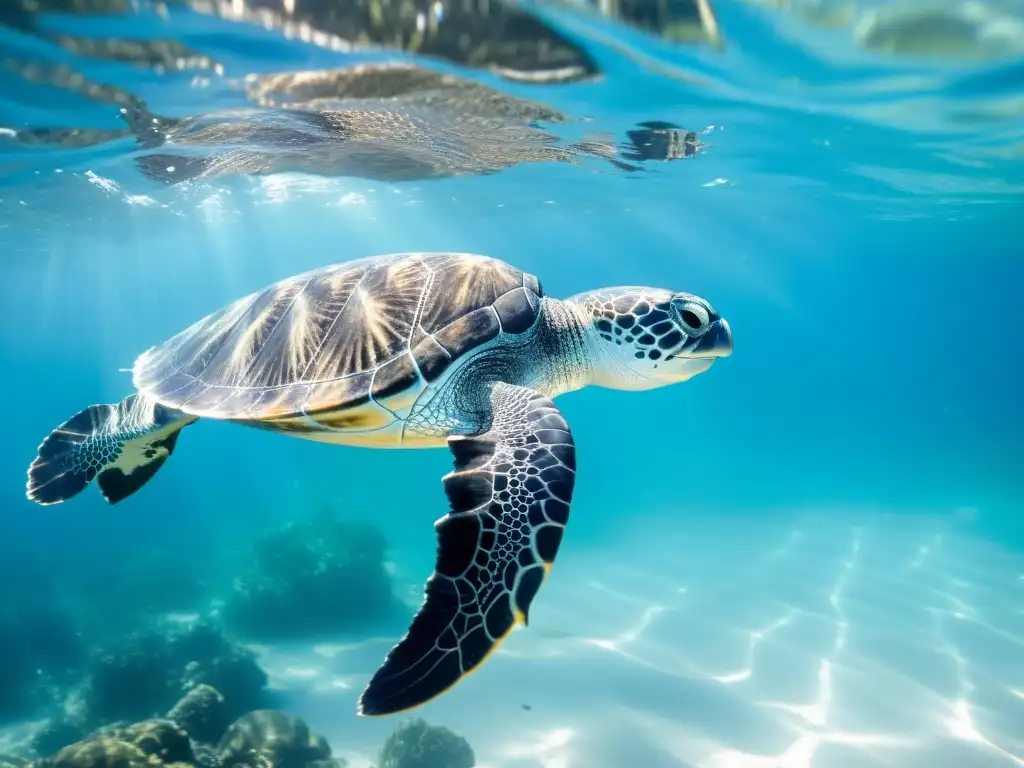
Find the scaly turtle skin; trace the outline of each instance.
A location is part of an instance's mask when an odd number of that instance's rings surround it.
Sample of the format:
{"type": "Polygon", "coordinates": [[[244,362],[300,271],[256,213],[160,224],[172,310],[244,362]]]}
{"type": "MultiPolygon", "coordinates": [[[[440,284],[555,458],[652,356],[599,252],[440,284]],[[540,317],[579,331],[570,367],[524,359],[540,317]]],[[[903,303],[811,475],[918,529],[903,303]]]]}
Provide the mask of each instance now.
{"type": "Polygon", "coordinates": [[[359,713],[379,716],[412,708],[441,694],[482,663],[517,624],[526,625],[530,606],[555,557],[569,516],[576,472],[574,437],[552,398],[590,384],[616,389],[643,390],[688,380],[733,351],[729,327],[708,302],[691,294],[641,287],[604,288],[561,301],[545,296],[537,278],[495,258],[459,253],[413,253],[380,256],[331,266],[289,278],[239,300],[140,355],[132,371],[136,392],[117,405],[91,405],[58,427],[43,441],[28,472],[27,497],[43,505],[61,502],[80,492],[95,478],[104,497],[113,504],[140,489],[172,453],[181,429],[201,418],[225,420],[328,443],[391,448],[449,446],[456,469],[442,479],[451,510],[435,524],[438,546],[435,571],[427,581],[423,606],[359,698],[359,713]]]}

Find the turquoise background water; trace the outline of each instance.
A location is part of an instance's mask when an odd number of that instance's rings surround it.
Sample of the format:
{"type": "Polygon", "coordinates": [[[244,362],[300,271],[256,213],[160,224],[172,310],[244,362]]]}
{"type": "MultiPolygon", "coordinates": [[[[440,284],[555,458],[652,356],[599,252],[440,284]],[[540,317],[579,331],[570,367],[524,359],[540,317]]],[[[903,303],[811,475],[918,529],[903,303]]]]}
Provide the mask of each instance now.
{"type": "MultiPolygon", "coordinates": [[[[1020,616],[1024,434],[1021,314],[1021,116],[968,119],[985,105],[1019,99],[1020,59],[972,61],[836,54],[840,32],[790,34],[797,21],[738,3],[720,3],[720,23],[730,43],[723,53],[659,42],[637,31],[559,9],[539,10],[583,41],[607,74],[601,82],[555,86],[511,84],[485,72],[457,72],[594,120],[583,127],[619,134],[641,119],[668,120],[702,133],[707,148],[694,157],[630,176],[602,164],[521,166],[487,177],[392,184],[358,180],[281,177],[217,179],[187,190],[158,188],[133,169],[131,141],[61,153],[5,147],[0,212],[4,296],[0,332],[0,396],[7,412],[0,464],[3,557],[73,574],[142,550],[165,553],[184,570],[196,562],[228,571],[255,532],[328,502],[383,529],[401,586],[414,594],[432,567],[435,520],[447,511],[439,479],[451,466],[446,451],[375,451],[325,446],[212,422],[185,431],[173,458],[144,491],[111,508],[91,489],[72,503],[43,510],[24,500],[24,471],[47,430],[82,407],[128,395],[134,355],[230,301],[278,279],[326,264],[378,253],[437,249],[487,253],[540,276],[547,294],[560,297],[609,284],[650,284],[706,296],[732,325],[737,352],[688,384],[640,394],[587,389],[558,401],[577,436],[579,476],[563,557],[538,599],[531,627],[510,640],[513,662],[499,656],[424,715],[469,735],[483,764],[516,766],[717,765],[687,728],[713,710],[722,716],[702,732],[750,754],[789,755],[784,738],[757,740],[739,711],[787,698],[763,679],[749,697],[718,699],[702,653],[726,642],[702,623],[749,604],[796,606],[807,591],[826,604],[849,544],[864,534],[877,563],[860,566],[859,604],[835,624],[906,641],[926,655],[956,645],[971,686],[945,691],[950,656],[924,672],[888,646],[828,641],[825,656],[886,686],[870,657],[954,701],[982,690],[994,750],[969,751],[958,765],[989,766],[1024,758],[1013,690],[1024,690],[1024,636],[1020,616]],[[656,574],[704,596],[681,623],[655,627],[656,649],[637,641],[641,667],[608,668],[606,682],[588,691],[578,657],[553,640],[524,662],[550,636],[598,637],[631,609],[578,592],[593,581],[668,611],[651,578],[656,574]],[[616,737],[604,744],[578,717],[567,763],[504,757],[494,733],[558,731],[559,712],[571,712],[574,685],[581,697],[622,708],[616,737]],[[967,638],[898,621],[950,589],[943,578],[975,585],[958,596],[981,631],[967,638]],[[516,700],[528,696],[537,718],[510,724],[499,704],[512,676],[516,700]],[[901,572],[907,603],[890,612],[881,575],[901,572]],[[802,540],[785,588],[770,554],[802,540]],[[678,646],[683,689],[668,687],[663,659],[678,646]],[[943,556],[925,576],[905,569],[928,547],[943,556]],[[638,698],[660,713],[648,726],[628,719],[638,698]]],[[[176,36],[217,56],[227,74],[336,66],[359,59],[181,12],[162,23],[149,16],[108,21],[106,29],[176,36]]],[[[148,75],[111,63],[78,62],[93,77],[120,82],[169,115],[229,106],[238,100],[222,84],[190,89],[190,74],[148,75]]],[[[112,111],[6,77],[0,88],[2,123],[118,126],[112,111]]],[[[355,720],[349,698],[330,707],[296,704],[315,726],[360,748],[388,728],[355,720]]],[[[951,736],[942,726],[906,726],[925,756],[951,736]]],[[[814,766],[887,764],[869,749],[850,759],[818,751],[814,766]]],[[[815,629],[797,622],[796,656],[815,644],[815,629]]],[[[759,621],[733,617],[723,623],[759,637],[759,621]]],[[[376,650],[352,667],[367,675],[381,657],[376,650]]],[[[789,683],[819,666],[795,661],[789,683]]],[[[754,669],[789,669],[771,658],[754,669]]],[[[296,702],[314,694],[295,682],[296,702]]]]}

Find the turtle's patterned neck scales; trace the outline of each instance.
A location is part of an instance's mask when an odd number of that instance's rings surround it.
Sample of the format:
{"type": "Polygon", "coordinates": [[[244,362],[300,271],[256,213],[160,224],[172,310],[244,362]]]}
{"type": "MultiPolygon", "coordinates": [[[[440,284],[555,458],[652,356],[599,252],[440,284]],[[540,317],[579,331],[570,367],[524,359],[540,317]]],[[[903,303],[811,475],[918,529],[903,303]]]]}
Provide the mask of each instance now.
{"type": "Polygon", "coordinates": [[[406,434],[435,436],[442,440],[450,433],[471,434],[488,428],[491,419],[490,386],[500,381],[530,388],[552,397],[587,386],[593,379],[593,355],[587,337],[587,329],[575,304],[544,296],[533,333],[503,339],[500,344],[491,345],[468,357],[463,365],[453,366],[449,375],[438,382],[434,391],[426,393],[409,415],[406,434]]]}
{"type": "Polygon", "coordinates": [[[537,337],[541,348],[537,352],[539,363],[538,380],[530,383],[550,397],[581,389],[593,382],[593,354],[587,338],[589,325],[581,316],[575,304],[546,297],[542,301],[537,337]]]}

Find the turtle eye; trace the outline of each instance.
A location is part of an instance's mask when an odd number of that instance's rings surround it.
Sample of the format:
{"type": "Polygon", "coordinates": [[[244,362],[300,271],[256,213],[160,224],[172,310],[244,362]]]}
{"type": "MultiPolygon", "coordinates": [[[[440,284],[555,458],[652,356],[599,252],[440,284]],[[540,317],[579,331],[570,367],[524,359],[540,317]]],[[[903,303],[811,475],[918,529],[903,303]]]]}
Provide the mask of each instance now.
{"type": "Polygon", "coordinates": [[[676,310],[679,321],[688,334],[696,336],[702,334],[706,329],[709,323],[709,314],[706,308],[697,302],[691,301],[684,301],[676,303],[674,301],[673,306],[676,310]]]}

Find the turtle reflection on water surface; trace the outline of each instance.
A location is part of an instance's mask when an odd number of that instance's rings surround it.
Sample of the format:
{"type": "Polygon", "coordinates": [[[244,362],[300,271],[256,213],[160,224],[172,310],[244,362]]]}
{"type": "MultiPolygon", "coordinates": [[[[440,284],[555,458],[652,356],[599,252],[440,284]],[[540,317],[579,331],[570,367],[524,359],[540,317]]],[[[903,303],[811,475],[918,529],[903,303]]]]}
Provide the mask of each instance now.
{"type": "Polygon", "coordinates": [[[638,171],[637,161],[675,159],[693,154],[700,148],[696,134],[659,121],[642,123],[629,132],[623,148],[595,139],[560,145],[558,137],[538,127],[537,123],[558,124],[570,122],[567,116],[543,104],[505,94],[482,83],[412,65],[392,63],[254,77],[246,85],[250,99],[264,107],[224,111],[177,119],[154,115],[140,102],[120,109],[143,151],[136,161],[149,178],[171,183],[240,174],[268,174],[288,171],[396,182],[494,173],[525,162],[560,162],[579,164],[581,155],[602,158],[624,170],[638,171]]]}

